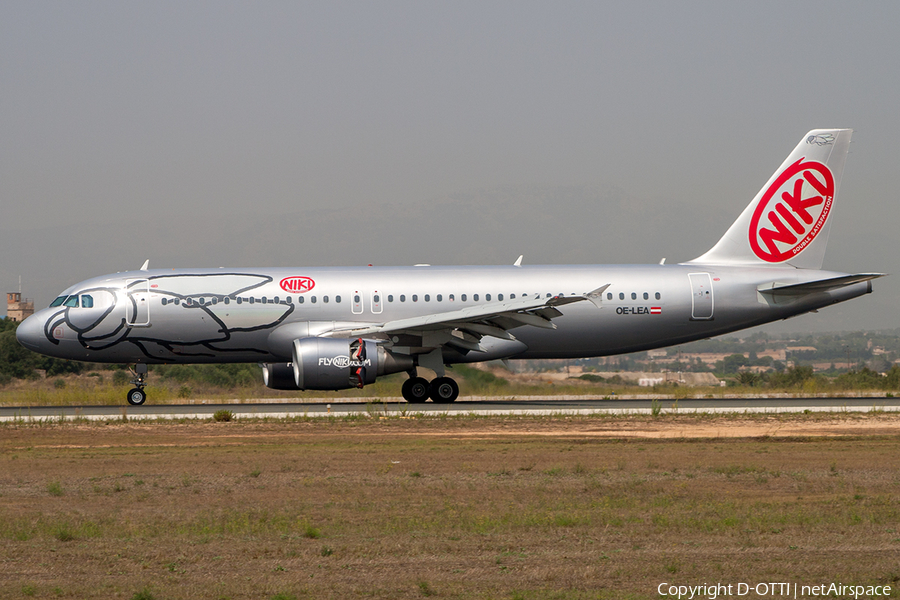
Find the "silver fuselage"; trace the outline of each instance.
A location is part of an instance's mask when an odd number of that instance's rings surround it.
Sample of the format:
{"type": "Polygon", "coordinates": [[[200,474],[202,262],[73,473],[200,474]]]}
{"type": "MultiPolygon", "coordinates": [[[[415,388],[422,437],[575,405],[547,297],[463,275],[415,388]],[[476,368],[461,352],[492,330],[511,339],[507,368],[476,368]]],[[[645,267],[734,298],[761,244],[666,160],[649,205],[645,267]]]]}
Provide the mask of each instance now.
{"type": "MultiPolygon", "coordinates": [[[[292,341],[298,330],[312,336],[351,324],[377,324],[452,311],[511,298],[582,295],[608,284],[598,303],[580,302],[562,306],[552,329],[525,325],[510,330],[514,340],[484,337],[481,352],[462,352],[445,346],[443,353],[445,363],[474,362],[499,358],[525,359],[594,357],[646,350],[709,337],[793,316],[871,292],[868,280],[832,290],[781,299],[760,293],[759,288],[841,277],[842,273],[785,267],[678,264],[638,266],[634,265],[432,266],[402,267],[153,270],[125,272],[84,281],[63,292],[61,297],[90,295],[92,306],[58,306],[41,310],[21,323],[16,337],[31,350],[56,357],[97,362],[144,363],[290,362],[292,341]]],[[[381,340],[385,346],[414,344],[399,334],[381,340]]]]}

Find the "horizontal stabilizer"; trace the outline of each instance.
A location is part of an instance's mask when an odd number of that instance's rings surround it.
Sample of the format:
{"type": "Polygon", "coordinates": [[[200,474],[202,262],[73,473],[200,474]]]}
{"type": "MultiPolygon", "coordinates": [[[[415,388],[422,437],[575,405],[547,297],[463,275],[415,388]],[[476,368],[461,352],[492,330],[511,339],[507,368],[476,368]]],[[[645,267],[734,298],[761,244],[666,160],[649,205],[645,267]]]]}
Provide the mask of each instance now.
{"type": "Polygon", "coordinates": [[[813,281],[797,284],[779,284],[775,282],[761,286],[757,289],[761,293],[777,296],[785,296],[804,295],[812,293],[829,291],[857,283],[868,281],[885,276],[885,274],[877,273],[867,273],[865,274],[857,274],[813,281]]]}

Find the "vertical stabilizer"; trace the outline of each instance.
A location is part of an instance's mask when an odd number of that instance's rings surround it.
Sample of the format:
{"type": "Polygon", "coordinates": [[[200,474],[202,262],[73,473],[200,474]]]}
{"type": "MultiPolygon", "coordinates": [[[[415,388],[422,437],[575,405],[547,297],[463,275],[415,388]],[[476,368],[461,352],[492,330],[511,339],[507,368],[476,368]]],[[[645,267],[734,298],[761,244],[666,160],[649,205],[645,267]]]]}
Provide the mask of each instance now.
{"type": "Polygon", "coordinates": [[[822,267],[830,226],[831,216],[852,134],[851,129],[822,129],[810,131],[801,141],[725,234],[711,250],[690,262],[702,264],[752,264],[789,265],[797,268],[818,269],[822,267]]]}

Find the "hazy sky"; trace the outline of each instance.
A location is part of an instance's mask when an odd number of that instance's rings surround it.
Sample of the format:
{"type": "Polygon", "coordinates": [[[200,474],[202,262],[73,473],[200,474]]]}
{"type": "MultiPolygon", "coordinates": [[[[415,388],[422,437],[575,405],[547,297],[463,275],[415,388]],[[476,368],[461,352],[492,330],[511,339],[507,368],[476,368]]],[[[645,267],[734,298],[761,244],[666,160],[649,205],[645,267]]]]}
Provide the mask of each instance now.
{"type": "MultiPolygon", "coordinates": [[[[687,260],[703,253],[716,241],[808,129],[843,126],[855,129],[824,266],[844,271],[900,273],[896,240],[900,210],[891,177],[897,172],[900,81],[896,34],[900,26],[900,2],[444,2],[38,2],[0,1],[0,286],[14,291],[22,274],[24,294],[44,306],[65,286],[94,275],[137,267],[148,257],[152,266],[308,265],[311,257],[330,264],[393,263],[508,263],[524,252],[528,262],[647,262],[687,260]],[[491,230],[471,226],[477,209],[503,197],[504,215],[491,230]],[[566,239],[571,222],[597,223],[597,239],[566,239]],[[627,231],[631,247],[603,242],[608,231],[627,231]],[[378,215],[378,234],[366,231],[366,215],[378,215]],[[680,215],[680,219],[641,219],[641,214],[680,215]],[[302,222],[304,238],[285,224],[302,222]],[[539,240],[563,235],[562,244],[539,240]]],[[[876,282],[876,294],[788,323],[798,329],[899,328],[900,275],[876,282]]]]}

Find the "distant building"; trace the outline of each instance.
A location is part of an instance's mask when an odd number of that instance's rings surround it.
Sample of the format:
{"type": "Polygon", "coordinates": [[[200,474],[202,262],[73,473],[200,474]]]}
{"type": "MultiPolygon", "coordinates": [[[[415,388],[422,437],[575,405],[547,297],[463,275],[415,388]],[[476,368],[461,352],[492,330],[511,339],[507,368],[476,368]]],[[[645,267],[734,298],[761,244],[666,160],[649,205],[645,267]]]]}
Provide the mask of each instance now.
{"type": "Polygon", "coordinates": [[[34,313],[34,304],[32,299],[28,299],[22,300],[21,292],[9,292],[7,295],[7,318],[13,321],[21,322],[26,318],[34,313]]]}

